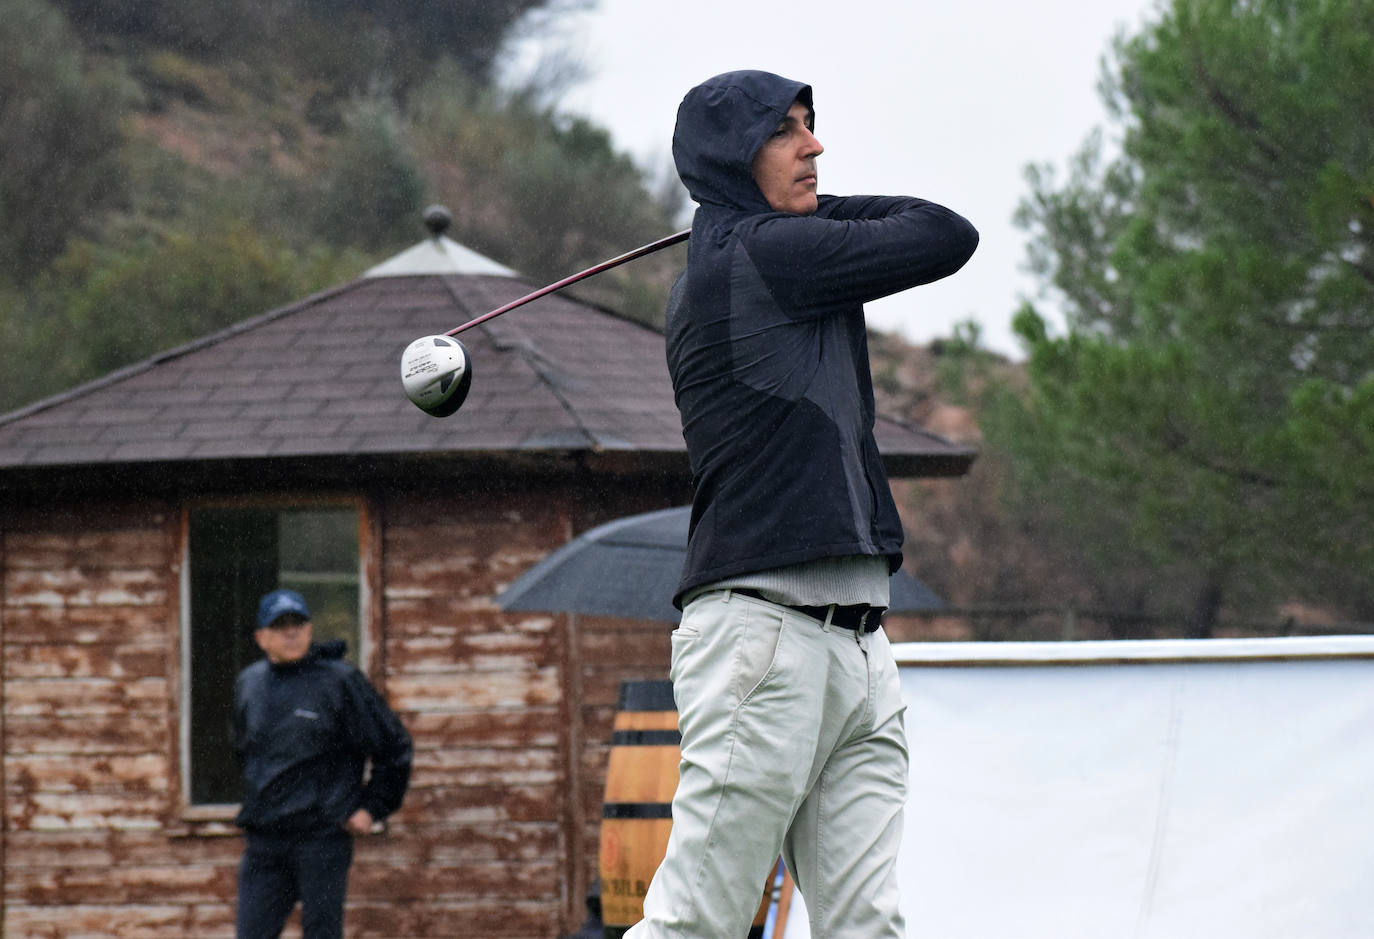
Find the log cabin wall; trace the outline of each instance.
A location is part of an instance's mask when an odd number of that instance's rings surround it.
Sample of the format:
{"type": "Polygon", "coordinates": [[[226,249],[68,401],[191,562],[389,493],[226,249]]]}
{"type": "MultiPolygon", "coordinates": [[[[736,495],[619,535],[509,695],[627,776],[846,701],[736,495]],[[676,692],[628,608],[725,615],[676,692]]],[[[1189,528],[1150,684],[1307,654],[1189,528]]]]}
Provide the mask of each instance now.
{"type": "MultiPolygon", "coordinates": [[[[349,936],[553,938],[582,922],[586,887],[596,872],[601,793],[619,681],[667,677],[668,625],[540,613],[501,613],[493,597],[524,570],[580,532],[612,518],[686,501],[681,486],[648,480],[616,487],[542,484],[472,495],[369,493],[367,500],[378,538],[377,644],[367,668],[415,739],[416,759],[411,790],[383,836],[359,841],[350,883],[347,923],[349,936]]],[[[3,935],[7,937],[231,937],[240,838],[232,825],[187,813],[179,779],[182,503],[171,497],[9,511],[0,516],[0,628],[3,632],[3,935]]],[[[286,936],[300,935],[294,916],[286,936]]]]}
{"type": "Polygon", "coordinates": [[[176,706],[178,512],[174,505],[153,501],[144,503],[57,507],[10,514],[3,523],[4,710],[5,826],[4,935],[14,937],[232,935],[232,910],[223,900],[233,892],[235,845],[226,839],[181,838],[176,706]]]}
{"type": "MultiPolygon", "coordinates": [[[[411,860],[430,871],[416,878],[403,868],[379,896],[408,898],[405,907],[432,917],[409,934],[555,937],[582,922],[586,888],[596,871],[602,793],[612,720],[621,678],[667,677],[669,625],[555,614],[498,612],[491,598],[532,565],[579,533],[605,521],[686,500],[682,489],[643,482],[610,490],[540,486],[538,499],[525,492],[490,493],[477,500],[447,500],[428,494],[387,499],[384,517],[387,693],[416,738],[416,772],[408,799],[394,821],[385,847],[421,853],[411,860]]],[[[355,864],[354,886],[382,871],[365,871],[365,849],[355,864]]],[[[395,915],[395,903],[385,902],[370,928],[395,915]]]]}

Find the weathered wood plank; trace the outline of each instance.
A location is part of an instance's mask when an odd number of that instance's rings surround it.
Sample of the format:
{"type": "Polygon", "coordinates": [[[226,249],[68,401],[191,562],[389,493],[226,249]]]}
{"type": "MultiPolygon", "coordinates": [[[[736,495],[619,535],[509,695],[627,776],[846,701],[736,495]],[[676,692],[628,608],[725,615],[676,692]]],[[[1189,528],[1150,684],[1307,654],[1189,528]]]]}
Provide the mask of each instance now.
{"type": "Polygon", "coordinates": [[[154,530],[175,516],[177,507],[166,501],[152,496],[142,496],[132,501],[111,502],[98,498],[82,502],[53,503],[49,502],[26,507],[6,506],[6,532],[11,535],[32,534],[67,537],[88,535],[105,532],[115,533],[154,530]]]}
{"type": "Polygon", "coordinates": [[[167,751],[173,725],[165,711],[151,708],[135,712],[98,714],[55,714],[47,710],[27,715],[12,713],[5,717],[5,747],[8,754],[45,753],[74,754],[82,753],[131,754],[167,751]]]}
{"type": "Polygon", "coordinates": [[[459,666],[476,671],[509,671],[533,666],[544,667],[556,664],[561,644],[558,637],[549,633],[537,634],[521,631],[463,633],[428,630],[400,636],[387,644],[387,663],[392,672],[412,673],[450,671],[459,666]]]}
{"type": "Polygon", "coordinates": [[[171,788],[172,768],[165,753],[141,753],[126,755],[78,755],[64,754],[10,755],[5,759],[5,789],[11,793],[42,792],[55,793],[90,792],[165,793],[171,788]]]}
{"type": "Polygon", "coordinates": [[[129,864],[148,866],[166,863],[219,866],[236,864],[243,848],[240,837],[169,837],[166,831],[32,831],[19,830],[6,832],[6,869],[11,872],[29,868],[61,867],[66,868],[88,867],[100,869],[129,864]]]}
{"type": "Polygon", "coordinates": [[[430,864],[418,868],[377,863],[355,863],[351,873],[350,888],[361,899],[365,898],[422,901],[451,899],[493,900],[499,898],[509,900],[547,900],[556,898],[558,891],[558,867],[555,857],[536,862],[527,861],[509,862],[495,861],[471,862],[445,866],[430,864]]]}
{"type": "Polygon", "coordinates": [[[144,904],[117,904],[90,906],[72,904],[50,905],[6,904],[3,934],[7,939],[170,939],[174,937],[196,937],[200,939],[232,939],[234,933],[233,906],[222,901],[212,905],[189,906],[172,903],[144,904]]]}
{"type": "MultiPolygon", "coordinates": [[[[154,867],[171,862],[180,866],[235,867],[242,853],[242,837],[168,837],[165,831],[41,831],[17,830],[7,834],[7,869],[11,872],[27,870],[92,868],[99,871],[116,866],[154,867]]],[[[443,822],[409,824],[403,813],[389,820],[386,833],[357,841],[355,865],[379,863],[402,867],[436,866],[449,867],[483,861],[546,861],[558,851],[558,827],[548,822],[487,822],[466,825],[443,822]]]]}
{"type": "Polygon", "coordinates": [[[13,830],[48,831],[65,831],[77,829],[125,830],[154,830],[162,828],[168,805],[165,795],[123,792],[52,793],[27,791],[5,794],[5,815],[8,827],[13,830]]]}
{"type": "Polygon", "coordinates": [[[390,675],[386,681],[386,690],[394,708],[413,712],[532,707],[554,704],[561,698],[561,688],[557,669],[552,666],[511,672],[428,673],[419,675],[390,675]]]}
{"type": "Polygon", "coordinates": [[[557,826],[546,821],[526,822],[500,821],[464,824],[441,821],[410,823],[404,810],[389,821],[386,834],[380,837],[363,839],[357,843],[356,864],[372,859],[400,866],[440,865],[447,866],[485,860],[516,861],[545,860],[553,857],[558,849],[559,834],[557,826]]]}
{"type": "MultiPolygon", "coordinates": [[[[140,905],[161,901],[187,905],[216,903],[235,894],[236,866],[124,865],[111,869],[79,868],[21,869],[6,880],[6,903],[48,906],[140,905]]],[[[429,864],[419,868],[358,860],[350,871],[350,896],[362,902],[460,900],[551,901],[558,896],[558,865],[552,858],[539,861],[472,861],[449,865],[429,864]]]]}
{"type": "Polygon", "coordinates": [[[6,532],[6,566],[10,568],[43,571],[81,566],[89,570],[108,569],[158,569],[165,566],[172,546],[166,532],[164,519],[160,514],[148,518],[148,526],[103,530],[84,528],[69,532],[11,530],[6,532]]]}
{"type": "Polygon", "coordinates": [[[652,624],[637,630],[604,631],[591,629],[579,623],[581,642],[582,661],[592,668],[611,663],[624,664],[656,665],[668,662],[671,656],[671,631],[666,624],[652,624]]]}
{"type": "Polygon", "coordinates": [[[349,936],[386,937],[390,939],[406,939],[412,937],[480,937],[484,939],[548,939],[560,933],[559,904],[554,902],[512,901],[441,901],[425,903],[388,904],[382,903],[350,904],[345,931],[349,936]]]}
{"type": "Polygon", "coordinates": [[[475,825],[482,823],[511,822],[546,822],[557,824],[561,805],[560,786],[521,785],[508,787],[497,785],[427,787],[420,785],[412,787],[402,808],[407,824],[416,826],[439,823],[475,825]]]}
{"type": "Polygon", "coordinates": [[[408,597],[446,596],[456,599],[484,598],[487,603],[521,573],[563,542],[538,529],[499,523],[478,524],[440,520],[434,524],[408,527],[391,523],[385,534],[387,596],[389,601],[402,601],[408,597]]]}
{"type": "Polygon", "coordinates": [[[590,704],[607,704],[614,706],[618,700],[621,681],[668,680],[668,666],[665,660],[660,670],[639,666],[611,669],[584,669],[582,677],[584,701],[590,704]]]}
{"type": "MultiPolygon", "coordinates": [[[[457,901],[424,903],[348,902],[344,934],[357,939],[454,939],[472,937],[487,939],[548,939],[561,931],[556,903],[522,901],[457,901]]],[[[9,939],[170,939],[233,939],[233,907],[227,903],[197,905],[159,904],[91,906],[51,906],[15,905],[7,908],[2,933],[9,939]]],[[[292,916],[282,939],[300,939],[298,917],[292,916]]]]}
{"type": "Polygon", "coordinates": [[[5,603],[7,607],[25,607],[165,606],[169,602],[168,579],[165,570],[150,568],[111,569],[99,570],[84,568],[61,567],[44,569],[10,568],[5,577],[5,603]]]}
{"type": "Polygon", "coordinates": [[[132,644],[169,642],[176,624],[166,607],[106,605],[85,607],[23,606],[10,604],[4,607],[6,645],[66,643],[77,644],[132,644]]]}
{"type": "Polygon", "coordinates": [[[138,644],[118,645],[71,644],[6,646],[4,653],[8,679],[69,678],[87,678],[124,679],[158,678],[166,674],[167,652],[165,643],[157,639],[138,644]]]}
{"type": "Polygon", "coordinates": [[[564,524],[546,519],[535,519],[523,524],[506,516],[486,514],[476,505],[465,506],[462,512],[436,512],[432,502],[411,515],[402,510],[388,513],[388,524],[384,537],[389,558],[405,558],[414,562],[486,564],[493,558],[540,558],[570,539],[571,533],[564,524]]]}
{"type": "Polygon", "coordinates": [[[412,735],[417,750],[430,749],[485,747],[500,749],[556,746],[564,732],[558,721],[559,713],[557,707],[544,706],[502,710],[480,709],[457,712],[416,712],[403,714],[402,719],[412,735]]]}
{"type": "Polygon", "coordinates": [[[139,865],[125,863],[108,869],[81,867],[57,868],[21,868],[9,873],[6,879],[6,901],[42,905],[72,905],[141,904],[174,901],[180,904],[215,903],[235,895],[236,873],[235,866],[139,865]]]}
{"type": "Polygon", "coordinates": [[[444,749],[440,750],[416,750],[414,762],[414,784],[430,786],[453,785],[481,785],[495,782],[507,785],[533,785],[554,783],[560,779],[561,762],[556,751],[535,749],[523,750],[444,749]]]}
{"type": "Polygon", "coordinates": [[[541,557],[546,553],[533,543],[526,551],[513,551],[508,548],[496,555],[491,554],[483,543],[474,540],[463,547],[436,552],[415,552],[413,545],[431,543],[433,539],[472,539],[497,537],[493,533],[467,534],[445,529],[436,529],[428,531],[387,532],[387,555],[407,559],[403,570],[387,566],[387,592],[399,599],[405,596],[448,595],[461,598],[483,597],[488,599],[499,593],[498,586],[514,579],[527,563],[527,558],[541,557]]]}
{"type": "Polygon", "coordinates": [[[4,705],[7,715],[18,717],[58,717],[127,715],[160,711],[165,713],[169,705],[168,683],[165,677],[120,681],[98,678],[72,678],[25,680],[6,680],[4,690],[4,705]]]}
{"type": "Polygon", "coordinates": [[[475,599],[462,599],[443,593],[424,595],[412,592],[402,597],[387,595],[387,634],[393,638],[444,636],[486,636],[496,634],[527,635],[542,635],[557,631],[560,627],[556,617],[548,614],[506,613],[497,608],[489,595],[482,595],[475,599]]]}

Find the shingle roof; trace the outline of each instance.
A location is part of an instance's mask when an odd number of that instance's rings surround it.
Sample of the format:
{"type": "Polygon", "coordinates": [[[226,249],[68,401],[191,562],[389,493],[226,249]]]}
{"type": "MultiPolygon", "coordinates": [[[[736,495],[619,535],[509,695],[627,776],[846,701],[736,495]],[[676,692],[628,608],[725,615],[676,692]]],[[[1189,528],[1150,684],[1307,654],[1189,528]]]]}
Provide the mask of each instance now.
{"type": "MultiPolygon", "coordinates": [[[[0,473],[19,468],[290,457],[622,450],[671,456],[685,468],[685,450],[664,357],[662,334],[562,294],[552,294],[459,335],[472,358],[473,387],[461,410],[449,418],[431,418],[405,399],[400,383],[400,355],[407,344],[418,336],[443,332],[533,290],[525,281],[496,273],[392,274],[381,264],[364,277],[247,321],[0,417],[0,473]]],[[[918,429],[881,420],[879,445],[896,475],[956,475],[967,470],[973,452],[918,429]]]]}

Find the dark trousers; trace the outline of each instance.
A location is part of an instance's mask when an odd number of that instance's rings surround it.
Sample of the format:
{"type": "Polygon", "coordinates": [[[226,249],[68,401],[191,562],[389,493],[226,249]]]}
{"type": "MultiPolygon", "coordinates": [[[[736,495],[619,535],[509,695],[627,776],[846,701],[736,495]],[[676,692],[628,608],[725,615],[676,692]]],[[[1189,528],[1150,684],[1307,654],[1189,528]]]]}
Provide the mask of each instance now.
{"type": "Polygon", "coordinates": [[[276,836],[248,833],[239,871],[236,939],[277,939],[297,901],[301,902],[303,939],[343,939],[343,915],[348,873],[353,853],[353,839],[347,832],[339,831],[310,836],[276,836]]]}

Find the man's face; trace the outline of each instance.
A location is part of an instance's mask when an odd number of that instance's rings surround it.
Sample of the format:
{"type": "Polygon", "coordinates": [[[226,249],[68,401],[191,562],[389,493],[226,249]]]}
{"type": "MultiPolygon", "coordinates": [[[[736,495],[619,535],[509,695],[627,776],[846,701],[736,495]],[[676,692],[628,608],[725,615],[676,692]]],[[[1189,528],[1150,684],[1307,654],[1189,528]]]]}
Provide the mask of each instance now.
{"type": "Polygon", "coordinates": [[[811,132],[812,114],[805,105],[798,101],[792,104],[786,117],[755,155],[752,165],[753,178],[768,203],[775,211],[801,215],[813,214],[817,208],[817,176],[815,158],[824,151],[819,141],[811,132]]]}
{"type": "Polygon", "coordinates": [[[257,629],[254,634],[258,644],[273,664],[288,664],[300,661],[308,653],[312,639],[313,631],[311,622],[295,614],[285,614],[277,619],[269,627],[257,629]]]}

